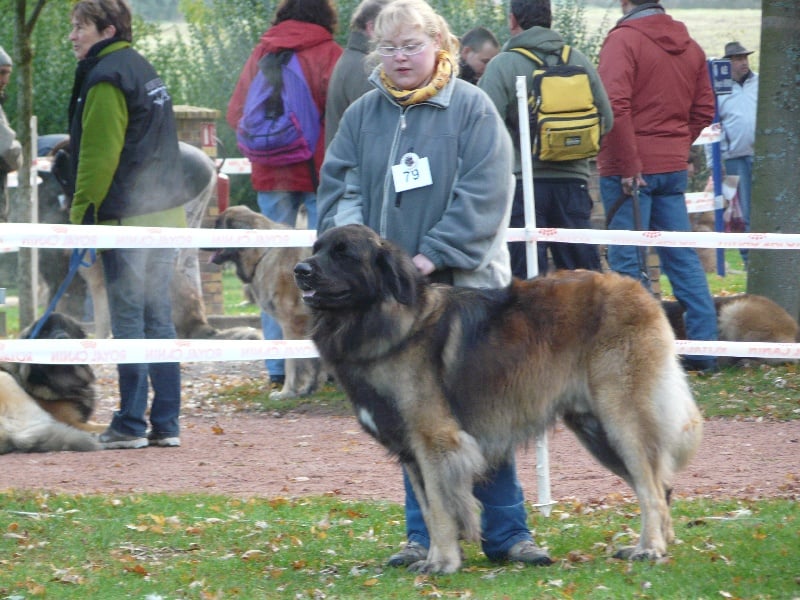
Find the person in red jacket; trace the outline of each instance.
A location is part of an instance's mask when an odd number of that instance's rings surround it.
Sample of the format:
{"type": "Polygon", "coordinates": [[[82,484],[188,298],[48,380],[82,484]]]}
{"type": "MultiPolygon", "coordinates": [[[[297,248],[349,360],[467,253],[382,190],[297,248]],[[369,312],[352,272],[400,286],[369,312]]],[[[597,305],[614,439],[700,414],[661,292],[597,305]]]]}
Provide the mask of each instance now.
{"type": "MultiPolygon", "coordinates": [[[[265,54],[285,49],[295,50],[316,105],[321,115],[325,112],[328,85],[333,69],[343,50],[332,38],[337,22],[336,12],[329,0],[283,0],[278,6],[272,25],[261,37],[244,66],[228,106],[226,118],[229,125],[235,130],[241,117],[250,84],[258,71],[258,62],[265,54]]],[[[313,168],[306,162],[277,167],[252,164],[251,182],[257,193],[257,200],[261,213],[274,221],[295,226],[300,205],[305,205],[309,229],[316,229],[317,223],[316,190],[320,169],[324,156],[324,122],[313,157],[313,168]]],[[[262,312],[262,327],[265,339],[282,339],[281,327],[268,315],[262,312]]],[[[284,376],[283,359],[270,359],[265,362],[273,384],[282,384],[284,376]]]]}
{"type": "MultiPolygon", "coordinates": [[[[658,1],[620,0],[624,15],[606,37],[600,53],[598,71],[612,105],[615,126],[603,139],[597,162],[600,175],[600,190],[610,229],[631,230],[692,231],[683,195],[687,186],[687,169],[691,144],[715,116],[715,102],[704,52],[690,36],[684,24],[667,15],[658,1]],[[636,223],[634,207],[638,197],[640,220],[636,223]]],[[[685,312],[687,338],[695,340],[717,340],[717,325],[715,308],[699,257],[693,248],[657,247],[661,266],[685,312]]],[[[610,269],[638,278],[648,287],[646,268],[635,246],[611,246],[607,249],[610,269]]],[[[688,356],[683,364],[691,370],[710,371],[716,370],[716,358],[712,356],[688,356]]]]}

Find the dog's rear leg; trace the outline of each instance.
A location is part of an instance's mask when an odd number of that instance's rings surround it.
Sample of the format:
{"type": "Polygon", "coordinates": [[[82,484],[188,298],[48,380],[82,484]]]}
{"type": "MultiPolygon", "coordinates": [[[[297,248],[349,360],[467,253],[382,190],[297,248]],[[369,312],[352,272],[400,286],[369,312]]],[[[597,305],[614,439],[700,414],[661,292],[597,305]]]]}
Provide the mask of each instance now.
{"type": "Polygon", "coordinates": [[[634,490],[639,502],[642,522],[639,543],[635,546],[619,548],[614,557],[632,560],[656,559],[665,555],[668,542],[673,539],[671,517],[667,500],[667,488],[662,478],[661,469],[660,442],[645,434],[646,427],[636,421],[635,415],[628,413],[623,421],[624,426],[611,431],[592,413],[569,413],[564,415],[564,421],[576,434],[583,444],[601,464],[627,481],[634,490]]]}

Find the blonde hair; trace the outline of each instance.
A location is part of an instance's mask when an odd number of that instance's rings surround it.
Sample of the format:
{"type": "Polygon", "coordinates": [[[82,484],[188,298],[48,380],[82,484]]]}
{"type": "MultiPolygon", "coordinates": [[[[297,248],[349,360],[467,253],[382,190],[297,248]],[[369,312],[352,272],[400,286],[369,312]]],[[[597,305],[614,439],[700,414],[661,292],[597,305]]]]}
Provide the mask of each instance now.
{"type": "Polygon", "coordinates": [[[442,49],[454,57],[458,55],[460,44],[458,38],[452,34],[446,21],[424,0],[395,0],[382,9],[376,18],[374,28],[375,38],[379,43],[389,38],[402,27],[412,26],[434,39],[438,39],[442,49]]]}

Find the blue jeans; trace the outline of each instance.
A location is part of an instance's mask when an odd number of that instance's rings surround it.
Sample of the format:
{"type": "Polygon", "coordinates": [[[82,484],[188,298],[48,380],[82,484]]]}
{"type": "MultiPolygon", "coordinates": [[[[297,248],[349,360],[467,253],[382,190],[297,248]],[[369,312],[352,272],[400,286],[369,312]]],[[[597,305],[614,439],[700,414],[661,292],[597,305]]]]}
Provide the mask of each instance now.
{"type": "MultiPolygon", "coordinates": [[[[107,292],[112,332],[115,339],[174,339],[176,334],[173,322],[170,295],[170,285],[174,270],[177,251],[173,249],[126,248],[105,250],[101,253],[107,292]]],[[[180,366],[177,362],[159,363],[119,364],[117,368],[120,396],[120,408],[114,413],[110,426],[120,433],[142,437],[146,435],[149,386],[153,388],[153,400],[150,410],[149,421],[153,432],[164,436],[178,435],[181,395],[180,366]]]]}
{"type": "MultiPolygon", "coordinates": [[[[294,227],[301,204],[305,204],[307,212],[309,229],[316,229],[317,221],[317,214],[316,195],[311,192],[269,191],[257,191],[257,200],[260,211],[263,215],[276,222],[286,224],[294,227]]],[[[279,324],[269,315],[262,311],[261,318],[263,336],[265,340],[283,340],[283,333],[279,324]]],[[[265,359],[266,367],[271,377],[281,377],[285,375],[284,359],[265,359]]]]}
{"type": "MultiPolygon", "coordinates": [[[[746,232],[750,231],[751,200],[752,180],[752,174],[753,156],[736,157],[725,161],[725,170],[726,174],[739,176],[738,191],[738,195],[744,218],[746,232]]],[[[746,265],[748,257],[748,249],[741,249],[740,253],[746,265]]]]}
{"type": "MultiPolygon", "coordinates": [[[[524,540],[533,540],[527,524],[527,516],[522,489],[516,475],[515,461],[513,459],[500,467],[486,480],[476,485],[473,490],[475,496],[482,504],[481,518],[482,538],[482,549],[489,560],[504,560],[509,550],[517,543],[524,540]]],[[[430,538],[422,515],[422,511],[404,468],[406,534],[408,542],[416,542],[429,549],[430,538]]]]}
{"type": "MultiPolygon", "coordinates": [[[[545,227],[581,229],[590,229],[593,201],[588,191],[587,183],[580,179],[534,179],[535,215],[535,225],[540,228],[545,227]]],[[[548,272],[547,252],[549,248],[556,269],[583,269],[601,271],[599,251],[596,245],[576,243],[546,243],[538,242],[537,247],[538,267],[540,276],[548,272]]],[[[523,279],[528,279],[526,246],[525,242],[509,242],[508,246],[510,255],[513,276],[523,279]]],[[[513,228],[525,228],[523,184],[521,180],[517,180],[509,226],[513,228]]]]}
{"type": "MultiPolygon", "coordinates": [[[[705,273],[695,249],[675,247],[657,247],[661,267],[670,282],[675,296],[685,310],[685,323],[688,340],[717,341],[717,316],[705,273]]],[[[658,231],[691,231],[684,195],[687,183],[687,171],[644,175],[647,185],[639,189],[639,202],[643,229],[658,231]]],[[[642,276],[637,247],[609,245],[608,250],[608,261],[611,269],[640,280],[645,287],[649,287],[649,282],[642,276]]],[[[606,214],[623,195],[620,176],[605,176],[600,178],[600,191],[606,214]]],[[[610,230],[634,230],[633,202],[629,200],[619,206],[609,225],[610,230]]],[[[692,360],[704,363],[715,360],[710,356],[687,356],[692,360]]]]}

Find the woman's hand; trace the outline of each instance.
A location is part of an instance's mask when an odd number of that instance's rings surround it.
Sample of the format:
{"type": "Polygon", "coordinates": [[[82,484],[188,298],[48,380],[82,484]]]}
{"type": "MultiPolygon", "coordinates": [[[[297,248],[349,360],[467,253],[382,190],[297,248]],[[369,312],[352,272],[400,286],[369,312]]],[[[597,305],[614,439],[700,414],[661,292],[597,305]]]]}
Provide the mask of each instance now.
{"type": "Polygon", "coordinates": [[[420,273],[427,276],[435,270],[435,265],[425,256],[421,254],[417,254],[417,255],[413,257],[412,261],[418,269],[420,273]]]}

